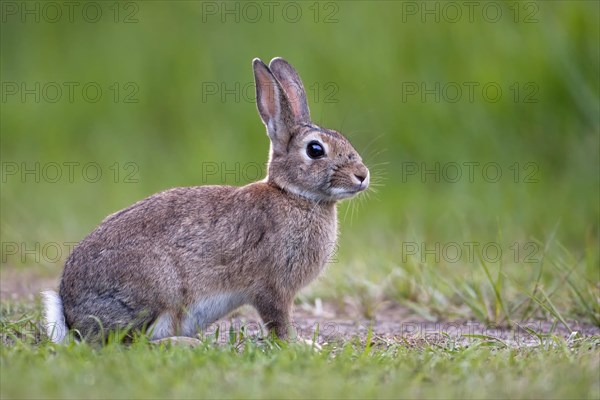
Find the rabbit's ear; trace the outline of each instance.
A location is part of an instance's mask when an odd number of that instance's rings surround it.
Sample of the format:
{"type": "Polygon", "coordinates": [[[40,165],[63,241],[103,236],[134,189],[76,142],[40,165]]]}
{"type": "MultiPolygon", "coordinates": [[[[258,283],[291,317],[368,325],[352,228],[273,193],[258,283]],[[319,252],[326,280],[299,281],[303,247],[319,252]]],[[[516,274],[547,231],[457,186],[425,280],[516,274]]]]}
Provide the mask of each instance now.
{"type": "Polygon", "coordinates": [[[306,94],[301,80],[297,72],[288,62],[278,56],[277,58],[272,59],[269,65],[269,68],[280,84],[284,91],[288,99],[292,113],[296,122],[301,123],[310,123],[310,113],[307,102],[306,94]]]}
{"type": "Polygon", "coordinates": [[[293,117],[288,100],[283,90],[275,77],[267,66],[260,59],[256,58],[253,61],[254,78],[255,77],[257,107],[262,120],[267,128],[267,132],[273,146],[273,150],[283,154],[287,152],[287,146],[290,139],[290,129],[293,121],[293,117]]]}

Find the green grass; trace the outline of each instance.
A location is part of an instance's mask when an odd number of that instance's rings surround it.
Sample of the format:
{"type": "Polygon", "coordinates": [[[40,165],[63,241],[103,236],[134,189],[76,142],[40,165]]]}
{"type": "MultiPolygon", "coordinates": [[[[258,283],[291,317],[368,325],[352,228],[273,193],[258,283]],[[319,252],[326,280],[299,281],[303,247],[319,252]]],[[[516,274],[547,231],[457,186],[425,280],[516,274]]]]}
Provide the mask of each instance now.
{"type": "MultiPolygon", "coordinates": [[[[209,345],[194,349],[180,348],[156,348],[145,345],[136,345],[129,348],[114,347],[95,351],[85,346],[62,349],[47,347],[35,352],[25,352],[2,377],[5,382],[17,379],[31,381],[30,385],[19,387],[10,384],[4,390],[4,398],[239,398],[255,398],[267,395],[274,398],[417,398],[597,398],[600,393],[597,382],[598,354],[588,351],[589,343],[584,343],[575,349],[560,348],[547,350],[496,350],[476,345],[451,351],[428,346],[418,349],[395,345],[383,350],[374,350],[369,357],[361,357],[361,347],[349,343],[340,348],[328,347],[319,354],[298,346],[275,350],[263,349],[253,344],[247,344],[240,349],[228,346],[219,349],[209,345]],[[549,363],[555,367],[549,372],[546,367],[549,363]],[[571,385],[560,384],[567,379],[571,385]],[[78,366],[76,374],[72,368],[78,366]]],[[[10,355],[3,349],[3,359],[10,355]]]]}
{"type": "MultiPolygon", "coordinates": [[[[600,327],[600,73],[599,3],[594,1],[500,2],[505,18],[491,24],[476,14],[474,23],[463,18],[458,23],[426,21],[405,15],[407,2],[337,2],[336,23],[314,22],[310,2],[300,3],[305,17],[292,25],[277,15],[274,22],[221,22],[220,15],[203,22],[203,2],[137,2],[136,24],[115,23],[107,2],[101,22],[35,22],[9,16],[0,26],[0,71],[2,83],[99,83],[106,95],[95,104],[78,96],[53,103],[11,96],[1,102],[0,114],[2,178],[0,236],[3,297],[11,298],[16,285],[59,276],[70,245],[88,234],[105,216],[151,194],[169,187],[205,184],[243,185],[257,177],[248,167],[266,162],[268,141],[252,100],[216,95],[203,99],[202,85],[224,82],[228,88],[252,82],[251,59],[284,56],[297,68],[309,91],[309,104],[314,121],[347,134],[372,170],[373,192],[339,206],[340,236],[338,249],[324,275],[300,294],[298,302],[324,301],[355,318],[377,318],[390,304],[421,321],[470,320],[507,327],[537,318],[565,333],[581,325],[600,327]],[[478,90],[474,102],[422,99],[402,92],[407,84],[457,84],[463,88],[465,82],[496,83],[504,92],[499,102],[486,101],[478,90]],[[65,166],[57,183],[20,174],[21,168],[78,162],[71,182],[65,166]],[[462,166],[462,177],[456,180],[419,173],[438,164],[440,169],[462,166]],[[81,170],[86,163],[96,163],[103,172],[97,182],[87,182],[81,170]],[[238,168],[239,174],[206,176],[206,165],[238,168]],[[513,22],[515,4],[523,15],[537,6],[535,23],[513,22]],[[492,162],[503,171],[499,182],[491,182],[481,169],[492,162]],[[137,104],[122,102],[129,82],[135,84],[137,104]],[[470,181],[466,165],[480,163],[470,181]],[[535,103],[523,102],[533,87],[535,103]],[[119,101],[113,99],[115,83],[119,83],[119,101]],[[15,175],[7,175],[9,166],[20,168],[15,175]]],[[[58,347],[34,337],[10,336],[28,326],[36,333],[40,310],[28,296],[2,304],[2,397],[459,397],[598,398],[598,338],[548,341],[535,348],[504,348],[501,342],[475,337],[472,344],[382,342],[377,338],[365,355],[365,343],[328,344],[320,354],[300,347],[245,343],[241,352],[232,345],[164,349],[141,342],[128,347],[114,344],[102,349],[85,346],[58,347]]],[[[331,9],[319,2],[321,19],[331,9]]]]}
{"type": "Polygon", "coordinates": [[[255,398],[259,397],[284,398],[575,398],[595,399],[600,395],[598,378],[600,337],[564,339],[557,336],[540,337],[540,345],[516,348],[504,345],[502,340],[489,336],[473,337],[467,342],[457,342],[448,335],[444,340],[428,341],[425,337],[414,340],[371,338],[328,344],[318,351],[301,344],[288,344],[268,339],[262,340],[233,338],[229,341],[216,343],[213,337],[207,337],[196,347],[150,343],[142,336],[130,345],[111,343],[103,347],[72,343],[66,346],[54,345],[39,337],[31,319],[7,325],[7,312],[16,315],[17,310],[4,306],[2,311],[1,332],[4,345],[0,351],[2,366],[2,398],[255,398]]]}

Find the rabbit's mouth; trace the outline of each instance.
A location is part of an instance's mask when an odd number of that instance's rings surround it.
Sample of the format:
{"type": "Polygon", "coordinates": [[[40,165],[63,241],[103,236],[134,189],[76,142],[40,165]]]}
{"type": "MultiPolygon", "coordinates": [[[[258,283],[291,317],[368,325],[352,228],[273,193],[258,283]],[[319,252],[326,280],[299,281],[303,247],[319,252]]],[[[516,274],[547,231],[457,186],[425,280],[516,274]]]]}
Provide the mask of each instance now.
{"type": "Polygon", "coordinates": [[[331,196],[337,200],[347,199],[355,196],[360,193],[364,191],[368,188],[368,183],[365,185],[361,184],[356,187],[352,188],[332,188],[330,192],[331,196]]]}
{"type": "Polygon", "coordinates": [[[349,187],[332,187],[330,190],[330,196],[336,200],[340,200],[349,198],[353,197],[361,192],[365,191],[369,187],[370,179],[370,174],[367,168],[359,173],[353,173],[350,178],[349,187]]]}
{"type": "Polygon", "coordinates": [[[333,188],[331,191],[331,196],[335,201],[351,198],[353,197],[362,191],[362,190],[355,189],[351,189],[333,188]]]}

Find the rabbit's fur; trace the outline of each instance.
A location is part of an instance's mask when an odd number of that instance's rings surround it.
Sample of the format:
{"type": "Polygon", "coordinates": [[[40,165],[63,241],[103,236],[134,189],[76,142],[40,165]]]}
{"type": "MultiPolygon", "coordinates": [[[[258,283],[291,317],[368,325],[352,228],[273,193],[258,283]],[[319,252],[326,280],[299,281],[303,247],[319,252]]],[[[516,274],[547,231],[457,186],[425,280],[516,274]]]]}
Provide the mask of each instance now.
{"type": "Polygon", "coordinates": [[[146,329],[157,339],[174,335],[193,336],[201,329],[243,304],[251,304],[257,309],[268,328],[282,338],[287,336],[291,308],[295,294],[317,276],[333,252],[337,233],[336,202],[367,189],[370,173],[348,140],[335,131],[319,127],[311,123],[303,85],[296,71],[282,58],[274,58],[268,67],[258,58],[253,63],[259,112],[271,141],[268,174],[264,180],[241,187],[209,186],[175,188],[151,196],[107,217],[98,227],[76,246],[66,261],[58,294],[51,292],[44,292],[46,322],[49,335],[56,342],[62,341],[68,329],[75,329],[84,338],[96,337],[100,332],[122,329],[146,329]],[[312,159],[306,147],[315,140],[324,150],[326,155],[312,159]]]}

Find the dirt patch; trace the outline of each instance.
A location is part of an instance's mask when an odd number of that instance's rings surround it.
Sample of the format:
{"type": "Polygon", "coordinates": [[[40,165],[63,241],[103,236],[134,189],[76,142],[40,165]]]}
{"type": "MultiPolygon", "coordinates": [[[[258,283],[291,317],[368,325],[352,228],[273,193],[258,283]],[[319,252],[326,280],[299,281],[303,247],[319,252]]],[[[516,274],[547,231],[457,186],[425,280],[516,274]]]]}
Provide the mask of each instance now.
{"type": "MultiPolygon", "coordinates": [[[[600,336],[600,328],[593,325],[570,321],[569,325],[571,331],[561,325],[542,320],[514,321],[507,325],[498,326],[477,321],[460,320],[431,322],[409,314],[407,310],[399,306],[390,307],[371,320],[340,314],[319,315],[309,311],[304,307],[296,307],[290,331],[297,340],[316,339],[318,344],[343,342],[355,339],[364,342],[369,336],[374,343],[403,343],[409,345],[438,344],[442,342],[467,346],[474,342],[483,340],[491,342],[501,347],[528,347],[540,345],[542,341],[553,336],[572,341],[593,336],[600,336]]],[[[229,342],[232,333],[243,331],[245,336],[260,337],[264,331],[257,313],[250,308],[245,307],[238,314],[214,323],[205,330],[205,335],[213,335],[218,342],[229,342]]]]}

